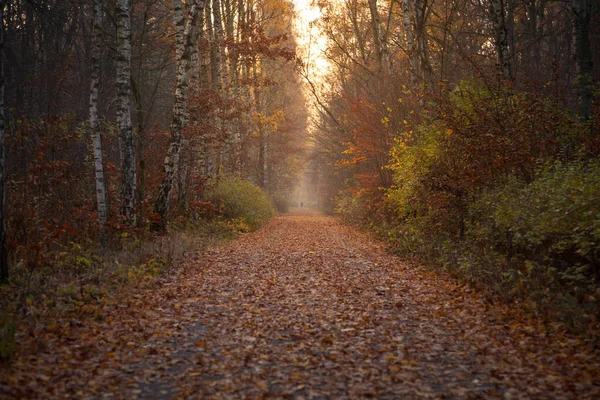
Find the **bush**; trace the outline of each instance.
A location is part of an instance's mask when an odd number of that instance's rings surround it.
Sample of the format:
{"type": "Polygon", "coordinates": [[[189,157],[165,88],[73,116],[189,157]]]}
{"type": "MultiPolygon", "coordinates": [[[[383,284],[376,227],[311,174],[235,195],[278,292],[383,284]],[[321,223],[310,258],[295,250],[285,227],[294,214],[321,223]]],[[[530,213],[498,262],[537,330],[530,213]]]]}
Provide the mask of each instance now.
{"type": "MultiPolygon", "coordinates": [[[[389,242],[392,248],[403,255],[415,255],[425,263],[445,268],[469,283],[488,288],[505,299],[523,301],[530,308],[580,327],[600,317],[600,186],[600,164],[580,142],[587,128],[548,100],[540,101],[529,95],[512,91],[493,92],[476,82],[463,82],[443,99],[436,116],[399,135],[392,150],[390,167],[394,183],[388,190],[384,207],[385,223],[379,224],[376,231],[389,242]]],[[[347,197],[341,205],[353,215],[359,215],[364,206],[347,197]]]]}
{"type": "Polygon", "coordinates": [[[499,241],[504,249],[535,262],[550,264],[566,278],[575,276],[566,271],[573,269],[582,269],[589,275],[600,279],[600,162],[596,161],[587,163],[577,161],[567,164],[556,162],[540,169],[536,174],[535,180],[529,186],[512,182],[504,186],[499,193],[493,192],[485,194],[480,201],[474,205],[474,210],[487,212],[487,224],[497,232],[504,232],[504,239],[499,241]]]}
{"type": "Polygon", "coordinates": [[[233,177],[225,177],[220,179],[213,189],[208,193],[208,199],[217,206],[221,214],[226,218],[232,220],[237,220],[247,226],[249,231],[254,231],[269,220],[274,215],[275,211],[273,206],[267,195],[257,186],[249,181],[233,177]]]}
{"type": "Polygon", "coordinates": [[[513,178],[507,179],[505,183],[483,193],[469,208],[469,217],[471,221],[463,241],[453,243],[440,250],[437,261],[472,282],[483,283],[506,299],[528,299],[528,304],[537,310],[575,326],[582,326],[600,315],[600,213],[600,161],[586,162],[575,161],[570,163],[555,162],[538,169],[532,182],[528,184],[513,178]]]}
{"type": "Polygon", "coordinates": [[[456,89],[441,98],[436,117],[424,122],[396,137],[396,143],[392,150],[390,168],[393,175],[394,186],[388,190],[389,208],[394,210],[393,216],[401,221],[415,217],[430,219],[430,229],[455,235],[462,239],[468,224],[467,213],[469,204],[476,200],[481,192],[496,187],[510,177],[516,177],[524,182],[533,180],[539,160],[546,160],[574,151],[573,140],[582,133],[583,126],[550,101],[540,101],[533,96],[513,91],[492,92],[479,81],[463,81],[456,89]]]}
{"type": "Polygon", "coordinates": [[[358,190],[352,188],[339,192],[335,199],[335,213],[340,216],[342,220],[346,223],[365,228],[370,228],[379,224],[376,221],[381,201],[381,194],[376,191],[365,188],[358,190]]]}

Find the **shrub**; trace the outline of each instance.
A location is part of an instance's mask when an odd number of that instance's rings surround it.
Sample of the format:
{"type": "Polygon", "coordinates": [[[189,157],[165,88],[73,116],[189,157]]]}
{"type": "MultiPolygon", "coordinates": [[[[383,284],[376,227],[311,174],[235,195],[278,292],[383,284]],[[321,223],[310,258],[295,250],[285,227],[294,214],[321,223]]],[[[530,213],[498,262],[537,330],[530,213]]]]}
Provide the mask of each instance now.
{"type": "Polygon", "coordinates": [[[508,179],[502,184],[483,193],[469,208],[469,218],[472,222],[467,230],[465,239],[440,250],[438,261],[472,282],[483,283],[507,299],[527,298],[536,309],[575,326],[581,326],[599,316],[600,269],[600,161],[587,162],[575,161],[569,163],[555,162],[539,168],[530,184],[515,178],[508,179]]]}
{"type": "Polygon", "coordinates": [[[462,239],[469,222],[467,218],[468,205],[476,199],[481,192],[497,186],[512,176],[525,181],[533,180],[538,161],[548,159],[573,151],[572,141],[582,133],[582,126],[550,101],[540,101],[533,96],[513,91],[492,92],[479,81],[464,81],[454,90],[440,99],[437,116],[396,137],[396,143],[392,150],[390,168],[393,174],[394,185],[388,192],[388,199],[395,218],[402,221],[416,217],[430,219],[430,228],[440,232],[452,234],[462,239]]]}
{"type": "Polygon", "coordinates": [[[566,274],[563,278],[576,277],[566,271],[582,267],[590,275],[600,279],[600,188],[600,162],[596,161],[584,163],[577,161],[569,163],[556,162],[542,168],[536,173],[535,180],[527,185],[512,182],[504,186],[500,193],[494,192],[488,193],[474,206],[474,210],[487,212],[488,225],[497,232],[504,232],[504,238],[495,238],[500,244],[511,253],[516,253],[534,262],[550,264],[556,268],[559,274],[566,274]]]}
{"type": "MultiPolygon", "coordinates": [[[[375,229],[402,255],[417,255],[422,262],[445,268],[469,283],[488,288],[508,300],[524,300],[529,307],[580,327],[600,316],[600,161],[591,160],[589,149],[578,143],[587,128],[550,101],[537,99],[530,95],[511,91],[492,92],[476,82],[463,83],[441,100],[436,116],[398,136],[391,153],[391,168],[394,184],[388,189],[384,212],[386,220],[375,229]]],[[[365,208],[349,197],[343,207],[349,210],[365,208]]],[[[351,213],[360,216],[360,210],[351,213]]]]}
{"type": "Polygon", "coordinates": [[[366,228],[373,227],[381,201],[381,197],[379,193],[365,188],[357,190],[352,188],[339,192],[335,199],[335,213],[340,216],[342,220],[346,223],[366,228]]]}
{"type": "Polygon", "coordinates": [[[232,177],[225,177],[220,179],[208,195],[208,199],[217,206],[223,216],[228,219],[233,220],[238,220],[244,224],[252,231],[257,229],[271,218],[275,212],[273,205],[263,190],[251,182],[243,179],[232,177]]]}

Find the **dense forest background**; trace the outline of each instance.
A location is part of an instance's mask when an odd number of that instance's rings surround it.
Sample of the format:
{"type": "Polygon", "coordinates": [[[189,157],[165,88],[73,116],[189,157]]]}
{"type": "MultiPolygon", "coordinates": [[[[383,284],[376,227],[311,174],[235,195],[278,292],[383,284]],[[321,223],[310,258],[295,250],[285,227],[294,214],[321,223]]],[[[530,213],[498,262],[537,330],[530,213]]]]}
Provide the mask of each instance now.
{"type": "Polygon", "coordinates": [[[168,222],[183,218],[187,221],[198,220],[215,209],[206,196],[207,181],[227,176],[249,179],[274,197],[288,194],[301,168],[306,117],[300,79],[295,72],[295,42],[292,29],[293,4],[283,1],[156,1],[13,1],[4,3],[4,68],[6,149],[6,223],[9,232],[8,253],[14,266],[22,261],[30,268],[47,265],[54,250],[69,243],[90,240],[119,240],[119,235],[131,229],[165,231],[168,222]]]}
{"type": "Polygon", "coordinates": [[[1,2],[2,100],[0,108],[0,214],[0,280],[11,282],[2,300],[8,313],[0,319],[3,332],[14,331],[14,315],[42,314],[57,305],[39,292],[51,288],[64,303],[102,297],[89,288],[101,281],[129,285],[169,264],[183,237],[165,236],[165,231],[223,236],[253,230],[295,202],[340,215],[347,222],[360,225],[383,237],[393,251],[432,266],[441,266],[467,282],[570,327],[597,330],[600,306],[600,110],[597,99],[600,64],[600,6],[591,0],[360,0],[312,1],[315,12],[306,32],[295,31],[295,3],[287,0],[16,0],[1,2]],[[318,32],[299,50],[297,38],[318,32]]]}

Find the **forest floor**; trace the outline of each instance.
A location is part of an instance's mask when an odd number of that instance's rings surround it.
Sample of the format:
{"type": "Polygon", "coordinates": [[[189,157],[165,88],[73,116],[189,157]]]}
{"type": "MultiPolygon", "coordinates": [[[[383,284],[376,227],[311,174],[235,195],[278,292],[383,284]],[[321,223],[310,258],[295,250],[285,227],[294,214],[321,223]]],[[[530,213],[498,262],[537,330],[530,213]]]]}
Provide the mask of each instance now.
{"type": "Polygon", "coordinates": [[[349,398],[401,399],[406,398],[568,398],[587,399],[600,398],[600,355],[580,339],[549,330],[544,324],[502,305],[491,305],[484,297],[451,278],[402,261],[384,251],[382,245],[365,234],[340,224],[336,219],[308,210],[296,210],[278,217],[258,231],[222,245],[210,247],[190,257],[155,289],[126,294],[105,309],[105,321],[58,320],[45,335],[44,345],[30,354],[21,354],[8,369],[1,369],[0,398],[151,398],[155,399],[188,398],[292,398],[296,399],[349,398]]]}

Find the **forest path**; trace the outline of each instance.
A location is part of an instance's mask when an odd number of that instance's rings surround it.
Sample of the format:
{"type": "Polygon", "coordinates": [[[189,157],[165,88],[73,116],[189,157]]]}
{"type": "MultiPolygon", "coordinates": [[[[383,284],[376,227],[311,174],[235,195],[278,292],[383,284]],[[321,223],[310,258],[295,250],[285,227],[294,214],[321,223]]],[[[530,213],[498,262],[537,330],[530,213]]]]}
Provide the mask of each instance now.
{"type": "Polygon", "coordinates": [[[21,372],[31,391],[20,392],[26,396],[43,393],[45,397],[64,397],[64,393],[83,398],[286,398],[303,399],[375,398],[386,399],[421,398],[600,398],[598,361],[575,339],[544,334],[544,327],[516,319],[505,307],[488,305],[481,297],[448,277],[406,264],[383,250],[381,244],[355,229],[342,225],[334,218],[303,209],[278,217],[260,230],[223,245],[212,247],[190,258],[182,269],[151,296],[133,296],[117,315],[94,329],[82,329],[57,348],[53,368],[47,368],[44,379],[33,369],[21,372]]]}

